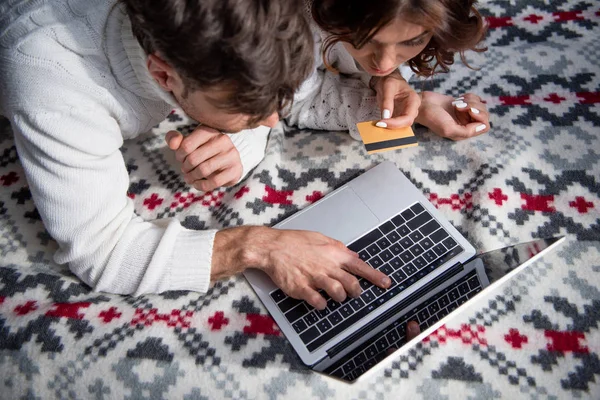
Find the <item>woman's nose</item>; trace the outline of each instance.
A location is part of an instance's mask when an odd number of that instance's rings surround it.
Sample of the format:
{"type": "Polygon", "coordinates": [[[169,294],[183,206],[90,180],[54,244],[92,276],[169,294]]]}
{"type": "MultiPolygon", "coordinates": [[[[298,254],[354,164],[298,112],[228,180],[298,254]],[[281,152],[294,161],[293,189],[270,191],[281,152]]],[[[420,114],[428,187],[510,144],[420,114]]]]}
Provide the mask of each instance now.
{"type": "Polygon", "coordinates": [[[383,49],[376,55],[376,59],[375,61],[376,65],[379,70],[386,71],[392,69],[396,67],[396,52],[394,46],[390,46],[383,49]]]}
{"type": "Polygon", "coordinates": [[[268,117],[260,122],[260,126],[261,125],[267,126],[273,128],[279,121],[279,116],[277,112],[275,112],[268,117]]]}

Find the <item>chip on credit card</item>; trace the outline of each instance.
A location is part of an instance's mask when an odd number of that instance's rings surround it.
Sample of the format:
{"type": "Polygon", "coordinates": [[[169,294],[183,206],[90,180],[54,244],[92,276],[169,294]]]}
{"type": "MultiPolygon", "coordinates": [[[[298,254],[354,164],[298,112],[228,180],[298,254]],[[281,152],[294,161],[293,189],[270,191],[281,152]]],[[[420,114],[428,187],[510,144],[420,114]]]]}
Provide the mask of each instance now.
{"type": "Polygon", "coordinates": [[[376,126],[377,121],[367,121],[356,124],[368,154],[370,154],[403,148],[417,146],[418,144],[417,140],[411,127],[407,127],[395,129],[381,128],[376,126]]]}

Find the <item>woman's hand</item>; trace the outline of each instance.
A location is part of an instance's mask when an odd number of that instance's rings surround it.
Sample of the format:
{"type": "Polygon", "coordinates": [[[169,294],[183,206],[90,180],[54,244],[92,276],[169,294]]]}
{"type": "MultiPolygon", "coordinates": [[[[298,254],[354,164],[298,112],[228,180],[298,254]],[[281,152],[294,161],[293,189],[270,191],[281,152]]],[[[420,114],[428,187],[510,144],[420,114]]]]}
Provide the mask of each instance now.
{"type": "Polygon", "coordinates": [[[421,98],[421,103],[418,116],[415,121],[420,124],[425,126],[438,135],[453,140],[462,140],[488,132],[490,127],[489,120],[489,114],[486,107],[479,96],[469,93],[455,99],[449,96],[427,91],[422,93],[421,98]]]}
{"type": "Polygon", "coordinates": [[[396,72],[384,77],[374,77],[371,81],[371,87],[377,92],[377,101],[379,106],[382,111],[382,120],[377,122],[376,126],[386,128],[400,128],[410,126],[413,124],[418,114],[421,101],[419,96],[402,77],[398,72],[396,72]]]}

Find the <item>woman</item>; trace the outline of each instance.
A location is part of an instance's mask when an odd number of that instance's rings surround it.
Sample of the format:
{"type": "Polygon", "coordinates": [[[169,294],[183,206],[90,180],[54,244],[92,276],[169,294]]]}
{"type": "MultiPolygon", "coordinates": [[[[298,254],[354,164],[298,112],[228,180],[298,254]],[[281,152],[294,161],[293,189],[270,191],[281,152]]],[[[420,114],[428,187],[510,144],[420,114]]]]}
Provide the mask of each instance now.
{"type": "Polygon", "coordinates": [[[428,78],[439,72],[447,72],[454,61],[454,56],[457,52],[465,64],[464,52],[470,50],[480,52],[486,49],[477,47],[483,38],[486,30],[481,16],[474,7],[475,0],[314,0],[305,2],[313,22],[316,67],[314,73],[302,86],[295,96],[289,122],[301,128],[336,130],[349,130],[353,138],[360,139],[355,124],[360,121],[379,120],[377,126],[391,128],[408,126],[415,122],[422,124],[441,136],[456,140],[464,139],[487,132],[489,128],[489,115],[485,106],[477,95],[469,93],[457,98],[431,92],[414,93],[407,82],[413,74],[428,78]]]}

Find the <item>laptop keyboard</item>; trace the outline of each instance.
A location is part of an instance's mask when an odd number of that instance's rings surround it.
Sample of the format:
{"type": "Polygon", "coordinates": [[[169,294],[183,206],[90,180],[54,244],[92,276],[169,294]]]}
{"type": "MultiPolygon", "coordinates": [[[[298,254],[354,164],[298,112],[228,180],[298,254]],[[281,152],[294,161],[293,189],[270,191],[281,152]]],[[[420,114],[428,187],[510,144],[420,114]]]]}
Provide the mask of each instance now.
{"type": "Polygon", "coordinates": [[[390,277],[393,283],[387,290],[379,288],[365,279],[358,278],[363,291],[359,298],[348,298],[342,303],[336,302],[323,291],[321,293],[327,301],[327,308],[321,311],[315,309],[306,302],[289,297],[279,288],[269,294],[297,333],[309,351],[313,351],[362,318],[399,294],[452,258],[461,253],[463,249],[431,215],[420,203],[416,203],[350,244],[348,248],[358,253],[362,260],[390,277]]]}
{"type": "Polygon", "coordinates": [[[388,355],[388,349],[398,349],[407,342],[405,336],[407,323],[411,321],[418,322],[422,332],[434,324],[481,291],[482,287],[475,269],[455,283],[421,304],[391,323],[383,330],[358,348],[323,372],[351,381],[357,378],[388,355]]]}

